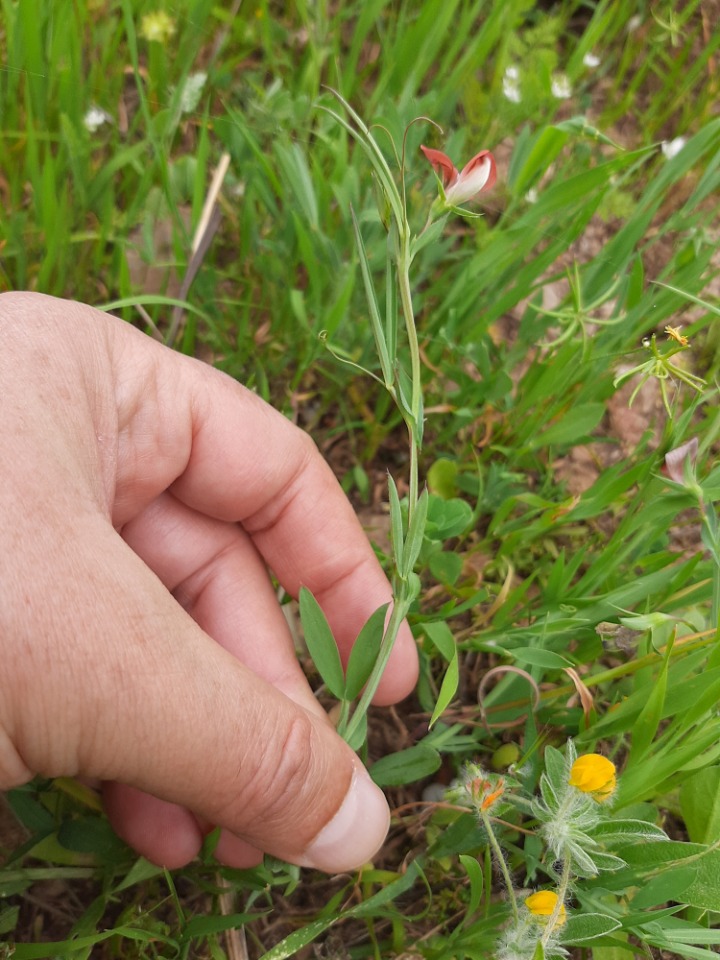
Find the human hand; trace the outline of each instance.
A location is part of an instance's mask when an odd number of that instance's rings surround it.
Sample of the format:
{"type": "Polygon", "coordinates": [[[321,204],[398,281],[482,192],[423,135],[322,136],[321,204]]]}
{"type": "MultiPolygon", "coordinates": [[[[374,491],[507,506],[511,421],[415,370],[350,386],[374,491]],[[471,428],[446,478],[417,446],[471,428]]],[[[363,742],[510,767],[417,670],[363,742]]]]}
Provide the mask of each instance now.
{"type": "MultiPolygon", "coordinates": [[[[2,398],[0,524],[0,789],[17,786],[34,776],[79,776],[101,780],[107,812],[117,832],[147,858],[173,868],[195,857],[211,825],[222,827],[216,855],[231,865],[250,866],[265,853],[332,872],[358,867],[375,853],[388,829],[388,805],[355,756],[332,728],[302,675],[267,569],[295,596],[303,584],[315,594],[331,624],[344,661],[365,618],[390,598],[390,586],[332,473],[308,437],[249,391],[205,364],[170,351],[123,322],[85,306],[35,294],[0,295],[0,392],[2,398]]],[[[401,631],[375,701],[390,704],[411,692],[418,674],[415,646],[407,627],[401,631]]]]}

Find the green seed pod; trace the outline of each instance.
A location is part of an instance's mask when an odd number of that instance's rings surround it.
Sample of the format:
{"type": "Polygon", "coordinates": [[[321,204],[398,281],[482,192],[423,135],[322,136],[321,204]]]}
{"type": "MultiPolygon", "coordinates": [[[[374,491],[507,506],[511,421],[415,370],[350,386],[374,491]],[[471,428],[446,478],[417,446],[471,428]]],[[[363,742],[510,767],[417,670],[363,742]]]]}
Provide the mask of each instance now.
{"type": "Polygon", "coordinates": [[[506,743],[499,747],[494,753],[491,759],[491,768],[496,771],[506,770],[519,759],[520,755],[519,747],[514,743],[506,743]]]}

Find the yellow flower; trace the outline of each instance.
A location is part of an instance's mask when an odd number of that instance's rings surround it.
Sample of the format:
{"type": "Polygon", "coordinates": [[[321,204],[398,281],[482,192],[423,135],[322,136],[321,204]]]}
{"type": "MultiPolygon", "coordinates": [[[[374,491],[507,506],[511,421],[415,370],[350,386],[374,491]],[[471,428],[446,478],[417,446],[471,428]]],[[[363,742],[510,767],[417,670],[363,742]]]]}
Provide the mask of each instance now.
{"type": "MultiPolygon", "coordinates": [[[[554,912],[558,903],[558,896],[554,891],[547,890],[543,891],[538,891],[530,896],[525,901],[525,905],[532,915],[539,918],[549,918],[554,912]]],[[[561,904],[556,923],[557,927],[562,925],[567,921],[567,916],[565,906],[561,904]]]]}
{"type": "Polygon", "coordinates": [[[599,801],[609,799],[616,787],[616,769],[612,761],[598,754],[586,754],[577,758],[571,768],[569,784],[586,793],[591,794],[599,801]]]}
{"type": "Polygon", "coordinates": [[[166,43],[174,35],[176,27],[173,19],[164,11],[157,11],[143,17],[141,23],[140,33],[148,41],[153,42],[166,43]]]}
{"type": "Polygon", "coordinates": [[[687,337],[681,333],[679,328],[667,325],[664,331],[667,335],[669,340],[673,340],[682,346],[686,346],[689,345],[689,341],[687,337]]]}

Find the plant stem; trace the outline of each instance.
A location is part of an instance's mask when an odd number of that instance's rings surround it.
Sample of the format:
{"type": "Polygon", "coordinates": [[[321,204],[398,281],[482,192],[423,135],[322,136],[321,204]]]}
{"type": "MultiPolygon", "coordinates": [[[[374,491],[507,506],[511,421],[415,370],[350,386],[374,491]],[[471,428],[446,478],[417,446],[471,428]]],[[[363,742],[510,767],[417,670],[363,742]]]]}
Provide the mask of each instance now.
{"type": "Polygon", "coordinates": [[[419,494],[418,469],[418,455],[422,426],[422,384],[419,346],[412,302],[412,297],[409,274],[410,264],[410,232],[406,222],[400,231],[397,264],[397,270],[400,299],[408,343],[411,367],[411,385],[410,416],[406,411],[402,411],[408,428],[410,452],[410,466],[408,506],[408,523],[417,504],[419,494]]]}
{"type": "Polygon", "coordinates": [[[518,907],[511,876],[500,845],[496,837],[489,817],[487,812],[478,807],[478,812],[488,835],[489,841],[496,858],[505,883],[513,914],[514,923],[519,924],[519,914],[518,907]]]}
{"type": "Polygon", "coordinates": [[[399,629],[409,610],[410,602],[405,596],[406,586],[402,584],[397,598],[394,599],[391,616],[385,631],[378,656],[370,676],[354,712],[342,734],[346,740],[351,740],[367,710],[375,693],[392,651],[399,629]]]}
{"type": "MultiPolygon", "coordinates": [[[[388,383],[388,371],[384,369],[385,386],[399,407],[408,431],[410,453],[408,495],[408,529],[419,501],[419,453],[423,425],[422,372],[419,346],[412,302],[412,293],[409,274],[411,263],[411,233],[405,205],[404,182],[402,197],[398,191],[383,155],[370,132],[360,117],[338,93],[333,91],[357,125],[357,130],[345,119],[330,111],[360,144],[369,156],[392,210],[395,222],[388,245],[388,278],[392,277],[391,260],[394,247],[399,292],[410,357],[411,394],[409,404],[403,394],[399,368],[395,363],[394,345],[386,366],[394,372],[394,384],[388,383]]],[[[398,576],[390,619],[384,633],[377,659],[355,710],[348,720],[344,707],[338,730],[351,743],[361,724],[390,657],[399,629],[409,610],[413,597],[408,581],[398,576]]],[[[392,311],[392,325],[396,326],[395,311],[392,311]]],[[[362,241],[357,229],[358,244],[362,250],[362,241]]],[[[368,294],[372,312],[374,298],[368,294]]],[[[381,331],[376,340],[384,343],[381,331]]],[[[391,340],[396,345],[396,329],[391,340]]]]}
{"type": "Polygon", "coordinates": [[[343,699],[341,702],[340,713],[337,724],[338,730],[343,730],[346,726],[348,722],[350,707],[350,701],[343,699]]]}
{"type": "Polygon", "coordinates": [[[419,447],[415,440],[415,431],[412,422],[407,423],[410,453],[409,476],[408,507],[408,525],[411,519],[419,497],[418,462],[418,453],[419,447]]]}
{"type": "Polygon", "coordinates": [[[563,863],[563,868],[560,881],[557,892],[557,902],[554,909],[547,922],[541,941],[543,947],[547,947],[549,941],[554,931],[559,919],[565,900],[570,879],[571,867],[571,858],[567,857],[563,863]]]}

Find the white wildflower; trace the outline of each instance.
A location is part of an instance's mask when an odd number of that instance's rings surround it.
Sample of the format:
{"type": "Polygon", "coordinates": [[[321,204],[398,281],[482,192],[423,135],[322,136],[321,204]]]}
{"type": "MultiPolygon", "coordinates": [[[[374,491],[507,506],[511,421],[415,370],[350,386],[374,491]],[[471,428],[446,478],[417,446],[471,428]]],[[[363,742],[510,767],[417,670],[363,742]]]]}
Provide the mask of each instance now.
{"type": "Polygon", "coordinates": [[[626,27],[627,32],[630,33],[635,32],[642,24],[642,17],[639,15],[633,15],[628,21],[626,27]]]}
{"type": "Polygon", "coordinates": [[[503,82],[503,94],[508,100],[514,103],[520,103],[522,98],[519,88],[516,84],[504,77],[503,82]]]}
{"type": "Polygon", "coordinates": [[[83,123],[85,127],[90,133],[94,133],[102,126],[106,123],[112,122],[111,115],[101,108],[93,104],[86,112],[83,119],[83,123]]]}
{"type": "Polygon", "coordinates": [[[600,58],[594,54],[589,52],[584,55],[583,60],[583,64],[589,68],[593,69],[599,66],[601,62],[600,58]]]}
{"type": "Polygon", "coordinates": [[[662,141],[661,148],[663,154],[667,160],[671,160],[673,158],[684,148],[687,142],[686,137],[679,136],[670,141],[662,141]]]}
{"type": "Polygon", "coordinates": [[[515,66],[508,66],[505,70],[502,83],[503,91],[503,95],[510,101],[514,103],[520,103],[522,98],[519,83],[519,69],[515,66]]]}
{"type": "Polygon", "coordinates": [[[207,79],[207,73],[201,71],[188,75],[182,88],[180,103],[180,108],[183,113],[191,113],[196,110],[204,87],[207,79]]]}
{"type": "Polygon", "coordinates": [[[525,195],[525,199],[529,204],[533,204],[537,202],[538,198],[538,193],[537,189],[533,187],[528,190],[525,195]]]}
{"type": "Polygon", "coordinates": [[[567,99],[571,97],[572,93],[571,85],[568,77],[563,74],[555,74],[552,79],[551,88],[552,95],[557,99],[567,99]]]}

